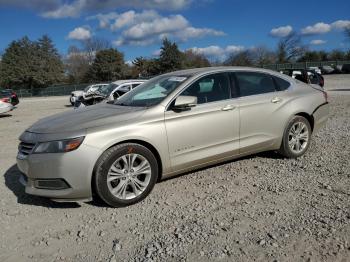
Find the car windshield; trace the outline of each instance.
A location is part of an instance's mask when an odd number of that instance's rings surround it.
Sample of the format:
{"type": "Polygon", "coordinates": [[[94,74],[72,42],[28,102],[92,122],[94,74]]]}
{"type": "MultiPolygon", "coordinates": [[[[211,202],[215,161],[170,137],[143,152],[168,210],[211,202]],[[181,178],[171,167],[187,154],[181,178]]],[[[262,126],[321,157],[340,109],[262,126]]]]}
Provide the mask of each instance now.
{"type": "Polygon", "coordinates": [[[87,86],[84,90],[85,93],[88,92],[88,91],[91,87],[92,86],[87,86]]]}
{"type": "Polygon", "coordinates": [[[119,105],[129,106],[144,107],[149,107],[155,105],[159,103],[164,99],[183,82],[188,79],[188,76],[163,75],[162,75],[154,78],[142,84],[131,91],[127,93],[118,99],[114,104],[119,105]]]}
{"type": "Polygon", "coordinates": [[[110,83],[110,84],[103,86],[102,87],[98,89],[98,92],[102,93],[102,94],[107,96],[110,95],[113,90],[119,86],[119,85],[114,83],[110,83]]]}

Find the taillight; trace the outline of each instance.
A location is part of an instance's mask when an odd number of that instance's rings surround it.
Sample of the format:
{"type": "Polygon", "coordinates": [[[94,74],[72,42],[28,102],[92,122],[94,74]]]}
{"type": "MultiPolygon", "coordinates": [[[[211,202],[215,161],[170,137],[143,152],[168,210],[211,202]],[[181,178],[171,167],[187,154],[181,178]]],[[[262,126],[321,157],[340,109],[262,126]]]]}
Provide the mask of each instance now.
{"type": "Polygon", "coordinates": [[[3,102],[10,103],[10,99],[6,97],[7,98],[1,98],[0,100],[3,102]]]}

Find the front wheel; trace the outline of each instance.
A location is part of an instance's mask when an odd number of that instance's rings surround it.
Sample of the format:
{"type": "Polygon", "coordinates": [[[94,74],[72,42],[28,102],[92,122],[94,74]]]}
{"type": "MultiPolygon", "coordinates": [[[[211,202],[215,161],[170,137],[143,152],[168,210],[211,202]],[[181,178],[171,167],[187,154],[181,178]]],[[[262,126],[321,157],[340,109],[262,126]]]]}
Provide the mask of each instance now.
{"type": "Polygon", "coordinates": [[[153,188],[157,180],[158,174],[158,166],[156,158],[151,151],[142,145],[131,143],[126,143],[115,146],[107,150],[100,158],[96,165],[94,178],[96,192],[101,199],[109,205],[115,207],[120,207],[134,204],[146,198],[153,188]]]}
{"type": "Polygon", "coordinates": [[[308,120],[301,116],[295,116],[288,124],[286,129],[283,135],[283,138],[281,146],[279,150],[279,153],[288,158],[296,158],[302,156],[307,150],[310,145],[311,139],[311,128],[310,124],[308,120]]]}

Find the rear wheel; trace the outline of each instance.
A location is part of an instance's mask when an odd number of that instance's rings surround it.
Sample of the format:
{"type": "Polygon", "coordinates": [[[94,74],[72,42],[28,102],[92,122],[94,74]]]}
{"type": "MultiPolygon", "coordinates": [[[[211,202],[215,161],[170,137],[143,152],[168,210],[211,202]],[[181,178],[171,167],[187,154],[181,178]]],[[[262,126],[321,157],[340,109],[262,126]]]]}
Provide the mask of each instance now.
{"type": "Polygon", "coordinates": [[[136,203],[144,199],[152,190],[157,180],[158,174],[158,166],[157,161],[151,151],[142,145],[131,143],[127,143],[125,144],[118,145],[109,149],[102,155],[97,164],[95,170],[95,188],[98,195],[104,202],[114,207],[128,206],[136,203]]]}
{"type": "Polygon", "coordinates": [[[307,150],[310,144],[311,140],[311,127],[309,121],[305,118],[301,116],[295,116],[288,124],[283,136],[281,147],[279,150],[279,153],[288,158],[296,158],[302,156],[307,150]]]}

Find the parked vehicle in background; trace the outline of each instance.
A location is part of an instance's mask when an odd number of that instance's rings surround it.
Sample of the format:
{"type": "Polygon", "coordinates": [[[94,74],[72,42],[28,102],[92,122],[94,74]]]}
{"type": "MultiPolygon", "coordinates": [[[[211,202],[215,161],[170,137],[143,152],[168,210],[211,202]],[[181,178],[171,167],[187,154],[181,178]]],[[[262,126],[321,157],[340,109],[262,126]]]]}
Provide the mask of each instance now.
{"type": "Polygon", "coordinates": [[[101,89],[101,92],[105,94],[107,96],[108,94],[108,100],[111,101],[116,99],[143,83],[147,81],[148,80],[143,80],[137,79],[135,80],[132,79],[128,80],[119,80],[111,83],[107,86],[101,89]]]}
{"type": "Polygon", "coordinates": [[[342,67],[342,72],[345,73],[350,73],[350,64],[344,64],[342,67]]]}
{"type": "Polygon", "coordinates": [[[14,106],[18,104],[19,104],[19,99],[16,93],[16,92],[11,89],[3,89],[1,90],[0,91],[0,99],[4,102],[8,102],[12,104],[14,106]]]}
{"type": "Polygon", "coordinates": [[[281,73],[285,74],[305,83],[310,84],[318,85],[319,86],[324,87],[324,78],[320,73],[319,75],[316,71],[308,69],[306,70],[303,69],[299,70],[295,70],[292,69],[288,70],[283,70],[281,73]]]}
{"type": "Polygon", "coordinates": [[[305,84],[290,77],[273,71],[255,68],[227,67],[214,67],[185,70],[169,73],[154,78],[125,94],[113,103],[100,103],[89,108],[62,113],[42,119],[30,127],[21,135],[16,165],[23,174],[20,180],[25,186],[25,193],[43,196],[62,201],[90,200],[94,194],[112,206],[127,206],[141,201],[150,193],[157,181],[189,171],[258,152],[275,150],[287,158],[296,158],[305,154],[309,147],[312,137],[327,120],[329,112],[327,93],[321,89],[305,84]]]}
{"type": "Polygon", "coordinates": [[[71,105],[75,106],[74,105],[77,100],[82,97],[84,93],[87,94],[93,92],[94,92],[100,88],[109,85],[105,83],[103,84],[95,84],[87,86],[84,90],[78,90],[71,92],[70,101],[71,105]]]}
{"type": "Polygon", "coordinates": [[[320,68],[318,67],[309,67],[306,69],[313,71],[314,71],[319,74],[321,75],[322,73],[320,68]]]}
{"type": "Polygon", "coordinates": [[[87,106],[99,103],[104,100],[107,101],[113,101],[146,81],[148,80],[119,80],[106,85],[105,85],[92,92],[84,93],[82,97],[78,98],[75,104],[75,107],[80,107],[87,106]]]}
{"type": "Polygon", "coordinates": [[[321,69],[322,74],[330,74],[334,73],[335,69],[333,67],[329,66],[323,66],[319,69],[321,69]]]}
{"type": "Polygon", "coordinates": [[[0,115],[3,114],[7,113],[13,110],[14,108],[14,107],[11,103],[7,102],[4,102],[4,100],[0,98],[0,115]]]}

